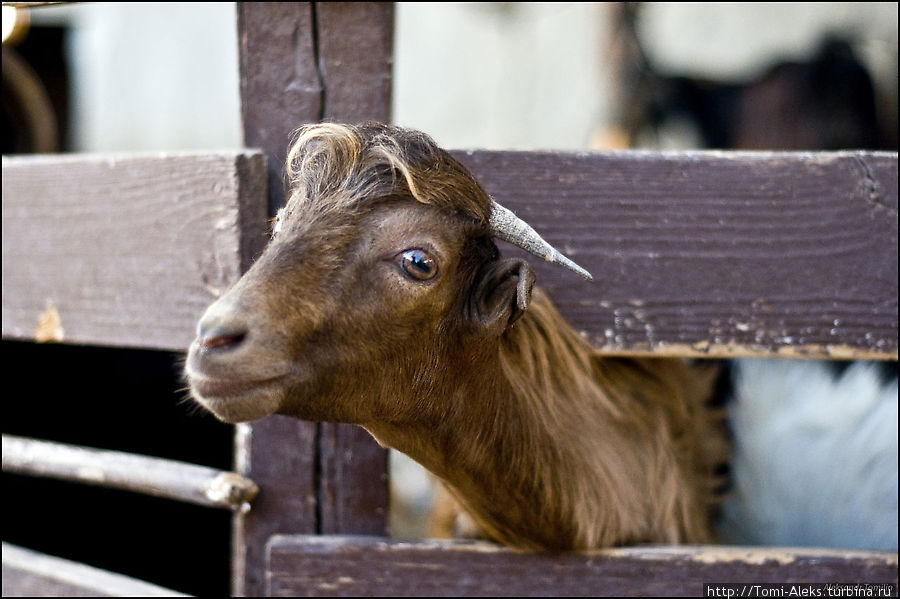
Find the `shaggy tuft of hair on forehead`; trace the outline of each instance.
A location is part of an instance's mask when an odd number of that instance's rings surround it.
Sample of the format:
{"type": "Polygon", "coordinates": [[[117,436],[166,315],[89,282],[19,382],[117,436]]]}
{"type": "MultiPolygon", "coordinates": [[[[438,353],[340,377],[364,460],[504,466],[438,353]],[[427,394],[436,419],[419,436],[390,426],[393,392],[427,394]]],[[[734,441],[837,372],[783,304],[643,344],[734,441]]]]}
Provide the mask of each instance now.
{"type": "Polygon", "coordinates": [[[481,186],[460,163],[424,133],[373,122],[357,125],[326,123],[304,125],[297,130],[288,154],[287,169],[291,190],[289,202],[317,211],[354,211],[379,198],[405,196],[455,214],[463,214],[485,225],[490,221],[491,199],[481,186]]]}

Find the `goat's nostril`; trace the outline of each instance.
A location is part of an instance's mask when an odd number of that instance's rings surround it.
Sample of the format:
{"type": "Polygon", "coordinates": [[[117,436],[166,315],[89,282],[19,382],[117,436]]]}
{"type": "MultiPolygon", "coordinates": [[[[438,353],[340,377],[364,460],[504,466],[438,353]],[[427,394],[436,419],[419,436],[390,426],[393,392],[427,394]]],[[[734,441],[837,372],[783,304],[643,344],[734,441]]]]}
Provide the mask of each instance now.
{"type": "Polygon", "coordinates": [[[246,336],[246,332],[242,331],[228,331],[220,329],[215,329],[206,333],[201,332],[198,338],[198,346],[205,349],[232,349],[241,343],[246,336]]]}

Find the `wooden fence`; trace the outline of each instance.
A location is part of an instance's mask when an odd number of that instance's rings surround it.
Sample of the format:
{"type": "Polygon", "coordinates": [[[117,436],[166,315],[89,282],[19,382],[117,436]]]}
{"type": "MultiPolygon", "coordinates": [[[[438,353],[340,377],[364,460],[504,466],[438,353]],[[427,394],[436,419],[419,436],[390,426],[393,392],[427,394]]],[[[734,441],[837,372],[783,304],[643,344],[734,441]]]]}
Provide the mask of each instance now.
{"type": "MultiPolygon", "coordinates": [[[[456,151],[490,193],[596,276],[592,285],[537,263],[538,279],[574,326],[610,355],[722,357],[747,356],[897,359],[897,153],[504,152],[456,151]]],[[[202,309],[245,271],[266,241],[266,220],[283,202],[282,167],[290,134],[301,122],[389,120],[393,8],[390,3],[249,3],[238,5],[243,126],[246,145],[259,150],[207,154],[3,157],[3,338],[185,350],[202,309]]],[[[357,426],[304,422],[277,416],[238,426],[235,447],[237,473],[262,489],[251,510],[234,512],[233,587],[235,594],[697,594],[703,582],[897,582],[897,554],[772,549],[671,547],[620,549],[584,555],[524,555],[485,544],[392,541],[384,538],[388,504],[386,454],[357,426]]]]}

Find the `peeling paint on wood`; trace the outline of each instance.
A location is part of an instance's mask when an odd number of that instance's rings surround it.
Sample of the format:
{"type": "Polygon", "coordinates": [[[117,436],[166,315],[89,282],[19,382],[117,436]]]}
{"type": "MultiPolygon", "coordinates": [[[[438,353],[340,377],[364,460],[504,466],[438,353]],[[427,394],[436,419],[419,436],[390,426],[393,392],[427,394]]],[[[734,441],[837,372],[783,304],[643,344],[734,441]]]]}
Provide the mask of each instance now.
{"type": "MultiPolygon", "coordinates": [[[[530,223],[545,238],[595,275],[595,284],[584,283],[561,270],[530,259],[539,280],[571,324],[605,353],[719,358],[740,356],[896,360],[898,355],[898,288],[897,153],[881,152],[569,152],[455,151],[492,196],[530,223]]],[[[503,243],[503,253],[528,257],[503,243]]]]}
{"type": "Polygon", "coordinates": [[[56,307],[50,304],[38,318],[36,327],[34,333],[34,340],[39,343],[51,342],[60,343],[64,341],[65,335],[60,315],[56,307]]]}
{"type": "MultiPolygon", "coordinates": [[[[612,356],[671,357],[714,358],[731,359],[738,358],[771,357],[794,359],[874,360],[898,360],[898,351],[873,351],[849,346],[829,345],[786,345],[774,348],[766,345],[742,344],[716,344],[704,341],[688,345],[672,344],[661,341],[654,344],[637,342],[629,346],[622,344],[594,344],[600,354],[612,356]]],[[[587,336],[589,342],[594,340],[587,336]]]]}
{"type": "Polygon", "coordinates": [[[897,582],[897,554],[805,548],[778,548],[711,546],[635,546],[580,553],[547,554],[519,552],[484,542],[454,541],[429,541],[401,542],[371,537],[278,536],[272,539],[267,550],[267,577],[270,596],[308,595],[313,588],[317,594],[337,595],[424,596],[541,596],[630,595],[659,596],[702,595],[703,583],[730,582],[764,583],[769,582],[897,582]]]}

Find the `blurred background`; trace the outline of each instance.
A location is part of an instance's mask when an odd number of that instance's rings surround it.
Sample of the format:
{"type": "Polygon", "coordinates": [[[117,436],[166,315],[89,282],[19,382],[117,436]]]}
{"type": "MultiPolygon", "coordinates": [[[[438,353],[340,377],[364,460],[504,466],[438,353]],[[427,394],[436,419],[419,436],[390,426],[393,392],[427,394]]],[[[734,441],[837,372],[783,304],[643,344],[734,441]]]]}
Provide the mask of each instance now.
{"type": "MultiPolygon", "coordinates": [[[[751,147],[775,149],[897,148],[897,3],[513,3],[398,3],[396,9],[393,122],[427,131],[443,146],[455,148],[534,149],[751,147]]],[[[43,84],[57,121],[58,148],[64,151],[219,149],[241,147],[235,12],[232,3],[109,3],[41,7],[30,11],[30,27],[18,27],[7,37],[8,18],[4,12],[4,152],[28,151],[17,124],[23,121],[12,98],[21,85],[9,63],[24,63],[43,84]]]]}
{"type": "MultiPolygon", "coordinates": [[[[589,150],[631,148],[692,149],[898,149],[898,5],[894,3],[694,3],[416,3],[396,4],[392,122],[426,131],[446,148],[589,150]]],[[[161,151],[241,148],[236,15],[234,3],[104,3],[83,3],[18,10],[3,6],[3,153],[161,151]]],[[[231,429],[191,409],[183,400],[179,355],[160,352],[3,342],[4,369],[39,383],[25,401],[3,402],[3,432],[186,460],[231,469],[231,429]],[[40,369],[54,363],[53,377],[40,369]]],[[[196,594],[228,594],[229,514],[127,494],[4,474],[3,539],[196,594]]],[[[431,488],[416,467],[396,458],[392,464],[400,504],[410,507],[409,521],[394,520],[396,535],[423,536],[421,512],[431,499],[431,488]]],[[[893,394],[893,470],[896,474],[896,381],[893,394]]],[[[896,531],[896,478],[893,474],[894,527],[896,531]]]]}

